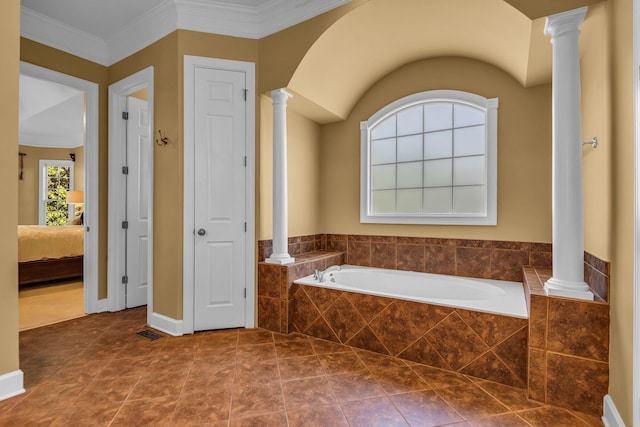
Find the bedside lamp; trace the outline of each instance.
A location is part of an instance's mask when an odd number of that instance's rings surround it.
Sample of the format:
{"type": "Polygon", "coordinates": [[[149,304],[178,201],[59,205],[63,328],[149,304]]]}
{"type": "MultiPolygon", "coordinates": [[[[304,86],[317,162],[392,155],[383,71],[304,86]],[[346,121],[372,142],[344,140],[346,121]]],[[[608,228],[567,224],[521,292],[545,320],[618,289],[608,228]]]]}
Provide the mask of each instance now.
{"type": "Polygon", "coordinates": [[[77,217],[77,212],[80,211],[79,223],[83,225],[83,211],[82,206],[84,198],[84,194],[83,191],[68,191],[66,196],[66,200],[68,204],[72,204],[77,206],[74,206],[74,217],[77,217]]]}

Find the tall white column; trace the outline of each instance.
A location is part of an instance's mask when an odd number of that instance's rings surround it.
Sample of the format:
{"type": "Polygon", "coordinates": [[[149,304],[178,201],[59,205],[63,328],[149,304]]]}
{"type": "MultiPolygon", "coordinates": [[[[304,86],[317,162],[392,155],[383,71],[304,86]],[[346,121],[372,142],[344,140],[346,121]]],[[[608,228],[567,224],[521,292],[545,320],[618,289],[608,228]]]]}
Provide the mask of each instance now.
{"type": "Polygon", "coordinates": [[[584,279],[583,203],[582,186],[581,111],[580,99],[579,26],[585,18],[587,6],[547,17],[544,33],[550,35],[553,48],[552,122],[553,167],[552,202],[553,275],[545,284],[546,294],[575,298],[593,300],[593,295],[584,279]]]}
{"type": "Polygon", "coordinates": [[[287,99],[292,96],[284,89],[278,89],[271,92],[273,108],[273,217],[273,229],[272,233],[273,247],[272,254],[265,262],[276,264],[290,264],[296,260],[288,254],[288,200],[287,177],[287,138],[286,105],[287,99]]]}

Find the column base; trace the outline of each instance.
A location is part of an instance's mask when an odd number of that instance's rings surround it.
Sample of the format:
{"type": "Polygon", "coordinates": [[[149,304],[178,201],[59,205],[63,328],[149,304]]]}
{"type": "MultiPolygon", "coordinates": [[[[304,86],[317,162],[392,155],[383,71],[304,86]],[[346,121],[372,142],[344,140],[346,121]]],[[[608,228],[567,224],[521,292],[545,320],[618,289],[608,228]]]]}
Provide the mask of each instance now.
{"type": "Polygon", "coordinates": [[[553,277],[546,282],[545,281],[544,287],[545,291],[548,296],[558,296],[571,298],[585,300],[594,300],[594,294],[589,289],[588,285],[584,282],[572,282],[554,278],[553,277]]]}
{"type": "Polygon", "coordinates": [[[295,258],[292,257],[287,254],[284,256],[276,256],[274,257],[273,255],[265,260],[266,263],[276,264],[281,265],[292,264],[295,262],[295,258]]]}

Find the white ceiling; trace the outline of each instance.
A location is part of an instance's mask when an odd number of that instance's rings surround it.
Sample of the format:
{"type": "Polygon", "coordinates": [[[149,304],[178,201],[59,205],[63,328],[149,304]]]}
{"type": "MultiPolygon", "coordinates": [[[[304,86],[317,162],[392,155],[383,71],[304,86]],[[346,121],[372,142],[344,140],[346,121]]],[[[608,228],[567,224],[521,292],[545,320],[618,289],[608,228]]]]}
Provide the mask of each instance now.
{"type": "Polygon", "coordinates": [[[19,125],[20,134],[18,142],[22,145],[45,147],[74,148],[84,144],[84,110],[85,104],[84,93],[75,89],[59,84],[21,75],[20,80],[19,125]]]}
{"type": "MultiPolygon", "coordinates": [[[[182,29],[258,39],[291,26],[346,3],[351,0],[21,0],[21,36],[103,65],[110,65],[134,53],[177,29],[182,29]]],[[[20,88],[20,143],[24,145],[73,148],[82,145],[84,140],[84,94],[73,89],[21,75],[20,88]]]]}
{"type": "Polygon", "coordinates": [[[262,38],[349,2],[351,0],[21,0],[21,36],[104,65],[110,65],[134,53],[177,29],[182,29],[257,39],[262,38]]]}

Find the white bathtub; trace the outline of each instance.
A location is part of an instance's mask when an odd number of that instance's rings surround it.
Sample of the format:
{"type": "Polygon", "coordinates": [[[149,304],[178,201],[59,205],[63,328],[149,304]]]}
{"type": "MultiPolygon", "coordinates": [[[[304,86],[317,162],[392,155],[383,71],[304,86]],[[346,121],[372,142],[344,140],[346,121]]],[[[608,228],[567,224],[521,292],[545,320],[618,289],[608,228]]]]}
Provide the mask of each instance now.
{"type": "Polygon", "coordinates": [[[440,305],[522,318],[528,318],[523,283],[484,279],[480,279],[396,270],[343,265],[340,270],[325,273],[323,283],[319,282],[311,275],[295,281],[295,283],[394,298],[440,305]]]}

